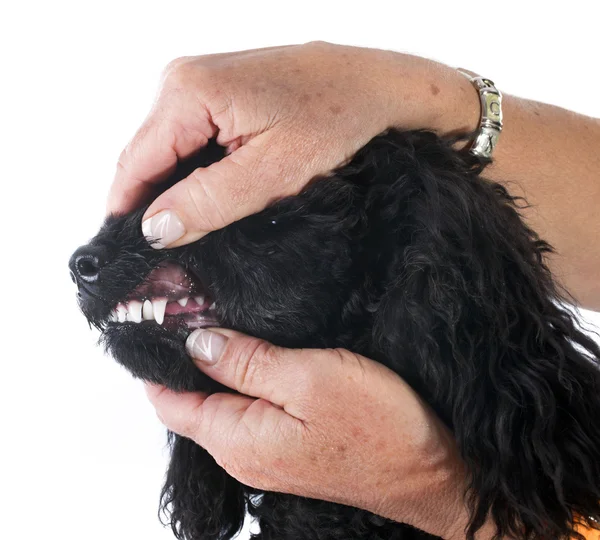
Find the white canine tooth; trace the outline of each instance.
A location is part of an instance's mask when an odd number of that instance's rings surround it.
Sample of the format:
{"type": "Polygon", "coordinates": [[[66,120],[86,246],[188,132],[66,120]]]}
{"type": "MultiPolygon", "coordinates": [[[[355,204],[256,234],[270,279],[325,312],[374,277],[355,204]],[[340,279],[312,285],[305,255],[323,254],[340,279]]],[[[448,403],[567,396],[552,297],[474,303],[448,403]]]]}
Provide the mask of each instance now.
{"type": "Polygon", "coordinates": [[[215,309],[216,303],[217,302],[214,302],[210,305],[209,310],[211,310],[215,309]]]}
{"type": "Polygon", "coordinates": [[[203,305],[205,301],[205,296],[201,295],[194,297],[195,302],[199,305],[203,305]]]}
{"type": "Polygon", "coordinates": [[[152,302],[149,300],[145,300],[142,307],[142,312],[143,320],[154,320],[154,314],[152,302]]]}
{"type": "Polygon", "coordinates": [[[129,302],[127,307],[128,311],[128,320],[139,324],[142,320],[142,303],[139,301],[133,300],[129,302]]]}
{"type": "Polygon", "coordinates": [[[178,300],[177,299],[177,303],[181,306],[184,307],[187,305],[189,298],[190,297],[184,297],[186,298],[182,298],[178,300]]]}
{"type": "Polygon", "coordinates": [[[165,312],[167,302],[167,298],[161,298],[152,300],[153,311],[156,322],[161,326],[164,320],[165,312]]]}
{"type": "Polygon", "coordinates": [[[121,304],[118,304],[116,309],[117,317],[118,322],[121,323],[125,322],[127,318],[127,310],[125,306],[121,304]]]}

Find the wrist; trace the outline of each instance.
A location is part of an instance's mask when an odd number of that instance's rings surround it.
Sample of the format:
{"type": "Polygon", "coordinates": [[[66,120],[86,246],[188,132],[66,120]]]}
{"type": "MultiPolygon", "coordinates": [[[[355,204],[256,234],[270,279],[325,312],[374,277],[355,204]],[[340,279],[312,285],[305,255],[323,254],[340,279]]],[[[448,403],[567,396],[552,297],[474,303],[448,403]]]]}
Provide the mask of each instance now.
{"type": "Polygon", "coordinates": [[[468,481],[468,476],[464,463],[460,457],[451,432],[430,413],[431,419],[428,437],[424,438],[418,448],[414,449],[415,454],[411,465],[407,469],[406,462],[402,462],[402,468],[395,473],[395,477],[401,477],[403,481],[391,480],[387,483],[384,499],[380,501],[380,506],[375,513],[412,526],[433,535],[452,540],[464,538],[464,531],[469,519],[469,514],[465,499],[468,481]]]}
{"type": "Polygon", "coordinates": [[[394,52],[380,51],[385,75],[382,81],[387,93],[390,126],[406,129],[430,129],[442,135],[474,131],[478,128],[481,113],[479,98],[470,81],[455,69],[440,63],[420,57],[394,52]]]}
{"type": "MultiPolygon", "coordinates": [[[[464,540],[470,519],[470,514],[467,502],[468,476],[464,463],[458,454],[452,435],[445,427],[439,424],[437,435],[438,445],[429,444],[418,461],[418,468],[402,482],[396,484],[400,492],[390,493],[392,500],[387,499],[389,504],[387,513],[379,511],[378,514],[405,523],[433,535],[449,540],[464,540]]],[[[489,540],[495,538],[496,527],[491,518],[476,532],[475,540],[489,540]]]]}
{"type": "Polygon", "coordinates": [[[420,502],[409,523],[414,526],[431,534],[450,540],[462,540],[465,536],[464,532],[468,521],[468,511],[464,500],[465,492],[465,480],[466,476],[463,466],[457,463],[447,465],[444,469],[431,477],[429,485],[420,498],[420,502]]]}
{"type": "MultiPolygon", "coordinates": [[[[414,518],[407,523],[430,534],[449,540],[464,540],[470,520],[470,514],[467,502],[466,491],[466,474],[463,467],[457,467],[452,473],[448,473],[447,478],[441,480],[438,485],[432,485],[431,490],[422,499],[427,502],[420,506],[418,513],[414,514],[414,518]]],[[[490,540],[496,538],[497,528],[492,519],[488,519],[475,534],[475,540],[490,540]]]]}

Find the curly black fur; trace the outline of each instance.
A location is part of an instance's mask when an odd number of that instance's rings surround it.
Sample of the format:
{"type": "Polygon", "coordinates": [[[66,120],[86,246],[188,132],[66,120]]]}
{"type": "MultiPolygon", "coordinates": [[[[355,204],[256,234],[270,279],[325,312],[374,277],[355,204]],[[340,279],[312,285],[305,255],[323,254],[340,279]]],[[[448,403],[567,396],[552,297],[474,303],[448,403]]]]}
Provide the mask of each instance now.
{"type": "MultiPolygon", "coordinates": [[[[580,330],[544,260],[551,248],[522,222],[517,202],[503,187],[480,177],[481,170],[454,150],[453,142],[424,131],[389,132],[373,139],[348,165],[256,215],[243,219],[187,247],[154,251],[141,236],[140,221],[145,208],[125,216],[110,216],[96,238],[75,253],[98,253],[103,265],[93,290],[80,282],[81,307],[90,321],[103,330],[102,340],[112,355],[138,377],[177,389],[215,391],[222,388],[195,369],[183,349],[184,331],[173,333],[155,325],[105,323],[110,310],[156,266],[167,259],[176,260],[197,274],[217,301],[220,324],[289,347],[345,347],[382,362],[410,383],[453,431],[470,475],[469,499],[472,516],[467,536],[471,539],[489,514],[495,519],[499,534],[528,539],[577,537],[573,529],[578,520],[592,526],[600,517],[600,348],[580,330]]],[[[242,485],[223,472],[206,452],[187,439],[174,435],[171,462],[162,496],[162,508],[178,539],[228,540],[240,529],[246,507],[259,521],[262,532],[253,538],[267,540],[359,540],[427,538],[427,534],[353,508],[283,494],[263,493],[242,485]]],[[[197,158],[205,165],[219,158],[214,144],[197,158]]],[[[182,169],[172,181],[187,173],[182,169]]]]}

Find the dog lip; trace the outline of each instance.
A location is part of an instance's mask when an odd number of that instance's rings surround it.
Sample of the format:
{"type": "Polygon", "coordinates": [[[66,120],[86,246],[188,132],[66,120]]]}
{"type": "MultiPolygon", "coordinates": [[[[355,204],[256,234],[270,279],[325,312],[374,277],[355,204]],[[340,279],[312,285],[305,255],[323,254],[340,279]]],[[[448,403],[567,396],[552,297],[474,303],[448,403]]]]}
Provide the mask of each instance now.
{"type": "Polygon", "coordinates": [[[126,320],[121,322],[109,319],[103,326],[103,332],[110,330],[116,330],[120,328],[126,328],[130,329],[134,327],[149,330],[155,331],[159,329],[175,334],[181,331],[185,331],[187,335],[194,330],[199,328],[218,327],[221,325],[214,310],[208,310],[201,313],[188,313],[180,315],[171,315],[165,316],[161,324],[154,320],[143,320],[139,323],[131,320],[126,320]]]}
{"type": "Polygon", "coordinates": [[[101,300],[101,297],[97,294],[94,293],[82,283],[78,283],[77,290],[80,295],[84,295],[96,301],[101,300]]]}
{"type": "Polygon", "coordinates": [[[125,300],[143,300],[151,298],[165,298],[168,300],[177,300],[186,297],[202,294],[204,290],[197,277],[178,263],[169,261],[160,264],[149,272],[142,282],[132,291],[128,294],[125,300]]]}
{"type": "Polygon", "coordinates": [[[119,303],[111,313],[108,318],[108,322],[116,322],[120,323],[131,322],[137,324],[148,321],[158,323],[160,326],[166,319],[173,318],[178,318],[190,324],[194,324],[201,323],[205,320],[216,321],[216,303],[207,297],[197,298],[203,302],[198,302],[192,298],[187,299],[185,307],[177,301],[173,302],[169,302],[164,298],[146,299],[143,304],[136,300],[132,300],[126,303],[119,303]]]}
{"type": "Polygon", "coordinates": [[[113,323],[121,324],[130,323],[136,324],[147,323],[155,323],[159,326],[171,327],[177,324],[184,324],[189,328],[197,328],[218,325],[215,308],[215,302],[206,292],[199,279],[195,274],[177,262],[173,261],[165,261],[154,268],[148,273],[144,280],[111,309],[103,321],[103,326],[113,323]]]}

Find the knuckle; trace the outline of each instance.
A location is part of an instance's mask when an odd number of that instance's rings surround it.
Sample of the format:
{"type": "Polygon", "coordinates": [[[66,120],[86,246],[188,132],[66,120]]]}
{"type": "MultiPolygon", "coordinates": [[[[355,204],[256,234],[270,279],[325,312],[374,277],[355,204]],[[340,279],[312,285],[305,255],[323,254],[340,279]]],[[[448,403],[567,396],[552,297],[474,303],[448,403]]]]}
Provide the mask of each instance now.
{"type": "Polygon", "coordinates": [[[313,361],[302,372],[299,378],[298,385],[299,392],[312,399],[323,394],[325,388],[337,388],[339,378],[341,374],[351,374],[356,372],[360,373],[361,378],[364,374],[365,368],[359,356],[345,349],[336,348],[334,349],[324,350],[317,352],[313,355],[313,361]]]}
{"type": "Polygon", "coordinates": [[[318,369],[321,363],[314,362],[309,365],[299,374],[298,383],[298,392],[307,397],[311,398],[318,395],[322,389],[323,385],[323,377],[322,370],[318,369]]]}
{"type": "Polygon", "coordinates": [[[132,174],[131,159],[130,155],[128,154],[127,150],[124,150],[119,157],[116,166],[116,170],[119,175],[126,178],[128,183],[130,184],[133,182],[137,182],[140,180],[132,174]]]}
{"type": "Polygon", "coordinates": [[[202,224],[202,229],[209,230],[216,230],[224,227],[229,223],[224,212],[223,213],[222,205],[206,180],[206,172],[201,169],[196,169],[191,176],[193,182],[187,186],[187,198],[191,202],[195,215],[195,223],[202,224]]]}
{"type": "MultiPolygon", "coordinates": [[[[140,149],[144,147],[144,142],[150,137],[154,135],[155,128],[153,119],[150,117],[141,125],[132,138],[121,152],[118,158],[117,165],[117,169],[131,176],[131,170],[140,156],[140,149]]],[[[138,180],[136,177],[134,180],[138,180]]]]}
{"type": "Polygon", "coordinates": [[[176,68],[190,60],[190,56],[182,56],[176,58],[172,60],[165,66],[164,71],[165,73],[171,70],[176,68]]]}
{"type": "Polygon", "coordinates": [[[215,456],[215,461],[216,459],[218,465],[224,469],[229,475],[237,479],[238,481],[246,483],[246,479],[248,475],[245,473],[245,469],[243,465],[238,458],[237,460],[232,456],[215,456]]]}
{"type": "Polygon", "coordinates": [[[237,361],[234,364],[235,367],[234,378],[236,386],[242,393],[246,393],[264,382],[267,370],[265,366],[272,365],[278,362],[279,358],[277,348],[267,342],[260,340],[250,339],[239,349],[237,361]]]}
{"type": "Polygon", "coordinates": [[[171,88],[183,88],[196,87],[201,82],[204,87],[207,83],[214,75],[214,70],[209,66],[199,62],[196,57],[180,57],[170,62],[163,71],[162,79],[164,87],[171,88]]]}
{"type": "Polygon", "coordinates": [[[257,488],[262,488],[262,478],[265,465],[260,455],[254,452],[248,452],[245,447],[243,451],[234,443],[228,446],[228,451],[222,455],[214,456],[217,462],[228,474],[244,484],[257,488]]]}
{"type": "Polygon", "coordinates": [[[125,176],[127,174],[128,170],[126,163],[126,154],[124,150],[120,155],[117,161],[116,166],[116,174],[121,176],[125,176]]]}
{"type": "Polygon", "coordinates": [[[352,388],[354,392],[368,392],[373,380],[373,372],[366,361],[366,359],[360,355],[344,349],[335,349],[332,351],[336,354],[338,361],[338,370],[345,374],[347,378],[348,384],[347,388],[352,388]]]}
{"type": "Polygon", "coordinates": [[[223,394],[216,393],[209,396],[202,402],[197,404],[191,409],[183,407],[172,410],[171,413],[168,427],[173,431],[202,445],[213,445],[215,435],[220,432],[214,427],[220,414],[219,410],[222,405],[223,394]]]}
{"type": "Polygon", "coordinates": [[[184,66],[190,62],[190,57],[181,56],[172,60],[167,64],[163,70],[162,75],[162,80],[168,80],[175,76],[179,75],[182,71],[186,71],[184,66]]]}
{"type": "Polygon", "coordinates": [[[223,459],[216,462],[231,476],[240,482],[250,487],[257,489],[266,489],[266,483],[262,477],[263,475],[254,467],[249,467],[247,463],[232,459],[223,459]]]}
{"type": "Polygon", "coordinates": [[[117,170],[123,173],[127,173],[129,168],[129,163],[131,159],[131,147],[133,142],[133,138],[121,152],[118,158],[117,163],[117,170]]]}
{"type": "Polygon", "coordinates": [[[346,349],[340,348],[336,348],[331,351],[335,355],[343,369],[353,369],[358,367],[362,371],[364,370],[364,366],[359,355],[350,351],[346,349]]]}
{"type": "MultiPolygon", "coordinates": [[[[174,419],[173,421],[176,425],[172,428],[181,435],[197,441],[202,424],[206,421],[202,407],[199,407],[190,414],[174,419]]],[[[210,429],[205,430],[210,433],[210,429]]]]}
{"type": "Polygon", "coordinates": [[[306,45],[315,48],[320,49],[329,48],[331,45],[331,43],[323,40],[313,40],[311,41],[306,43],[306,45]]]}
{"type": "Polygon", "coordinates": [[[120,153],[118,158],[117,165],[121,167],[124,167],[124,163],[127,158],[129,143],[120,153]]]}

